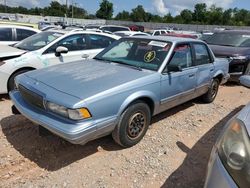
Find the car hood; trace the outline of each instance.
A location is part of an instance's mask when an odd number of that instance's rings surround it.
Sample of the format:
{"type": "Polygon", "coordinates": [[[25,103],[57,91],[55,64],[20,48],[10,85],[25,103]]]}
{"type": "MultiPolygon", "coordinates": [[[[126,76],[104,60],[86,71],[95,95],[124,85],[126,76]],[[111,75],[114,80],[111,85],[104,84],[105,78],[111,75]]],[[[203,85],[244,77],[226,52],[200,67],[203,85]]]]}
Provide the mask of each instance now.
{"type": "Polygon", "coordinates": [[[122,65],[110,63],[107,63],[95,60],[86,60],[88,61],[83,61],[68,63],[50,67],[43,69],[26,73],[26,77],[27,76],[34,79],[38,82],[42,82],[42,83],[55,89],[68,94],[79,98],[83,100],[87,98],[100,93],[107,90],[114,88],[127,83],[134,80],[138,79],[153,73],[152,71],[145,71],[147,70],[140,71],[136,69],[122,65]]]}
{"type": "Polygon", "coordinates": [[[0,60],[2,61],[17,57],[21,56],[23,54],[27,52],[24,50],[19,49],[6,45],[0,45],[0,60]]]}
{"type": "Polygon", "coordinates": [[[235,47],[227,46],[213,45],[209,45],[209,46],[217,58],[218,57],[222,57],[226,58],[234,56],[245,55],[250,55],[249,50],[250,52],[250,48],[248,47],[235,47]]]}

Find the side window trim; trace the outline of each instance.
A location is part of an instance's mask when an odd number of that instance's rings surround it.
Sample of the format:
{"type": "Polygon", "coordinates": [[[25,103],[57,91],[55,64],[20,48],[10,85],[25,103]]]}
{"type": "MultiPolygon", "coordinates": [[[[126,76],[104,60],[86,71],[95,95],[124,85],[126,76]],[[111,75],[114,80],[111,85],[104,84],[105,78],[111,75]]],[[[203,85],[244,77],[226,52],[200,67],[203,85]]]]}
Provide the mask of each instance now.
{"type": "Polygon", "coordinates": [[[215,63],[214,62],[214,58],[213,58],[210,50],[208,46],[205,44],[201,42],[192,42],[191,45],[193,50],[194,60],[194,66],[201,66],[211,64],[215,63]],[[195,47],[193,46],[196,44],[205,46],[205,47],[207,51],[207,53],[209,57],[210,62],[206,64],[199,65],[195,64],[197,63],[195,47]]]}
{"type": "MultiPolygon", "coordinates": [[[[191,62],[192,60],[191,65],[190,67],[183,68],[183,71],[190,69],[194,67],[195,67],[194,60],[194,52],[192,48],[192,44],[189,42],[178,42],[180,43],[176,43],[176,46],[175,44],[174,48],[180,45],[188,45],[190,47],[191,55],[191,62]]],[[[168,65],[172,59],[174,54],[174,51],[172,51],[172,53],[168,61],[167,62],[167,63],[162,72],[162,74],[167,74],[169,73],[165,71],[168,69],[166,69],[168,65]]]]}

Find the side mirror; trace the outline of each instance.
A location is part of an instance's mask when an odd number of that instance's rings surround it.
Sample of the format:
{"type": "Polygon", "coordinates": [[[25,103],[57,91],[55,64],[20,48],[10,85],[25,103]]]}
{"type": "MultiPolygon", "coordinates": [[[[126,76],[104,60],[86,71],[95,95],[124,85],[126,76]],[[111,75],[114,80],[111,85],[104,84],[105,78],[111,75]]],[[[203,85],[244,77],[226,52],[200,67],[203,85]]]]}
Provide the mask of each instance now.
{"type": "Polygon", "coordinates": [[[246,87],[250,88],[250,75],[246,75],[242,76],[239,78],[241,85],[245,86],[246,87]]]}
{"type": "Polygon", "coordinates": [[[56,49],[55,56],[57,57],[61,56],[62,53],[66,53],[64,54],[68,53],[68,48],[62,46],[58,46],[56,49]]]}
{"type": "Polygon", "coordinates": [[[181,66],[177,65],[174,65],[168,64],[167,67],[168,72],[181,72],[182,70],[181,66]]]}

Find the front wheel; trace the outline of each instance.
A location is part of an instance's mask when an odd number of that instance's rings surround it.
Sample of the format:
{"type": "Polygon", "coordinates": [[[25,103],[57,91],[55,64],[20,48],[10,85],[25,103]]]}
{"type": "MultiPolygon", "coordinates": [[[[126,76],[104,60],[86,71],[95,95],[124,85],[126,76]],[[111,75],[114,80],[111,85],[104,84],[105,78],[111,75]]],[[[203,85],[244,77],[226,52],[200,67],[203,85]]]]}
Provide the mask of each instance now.
{"type": "Polygon", "coordinates": [[[149,109],[148,105],[143,102],[139,101],[138,101],[129,106],[122,114],[120,120],[118,124],[112,133],[112,136],[115,141],[115,142],[124,147],[130,147],[138,143],[144,136],[149,126],[151,117],[150,109],[149,109]]]}
{"type": "Polygon", "coordinates": [[[220,83],[218,79],[216,78],[215,77],[212,81],[212,82],[207,92],[208,93],[206,93],[202,96],[202,100],[206,103],[210,103],[213,102],[217,95],[220,83]]]}

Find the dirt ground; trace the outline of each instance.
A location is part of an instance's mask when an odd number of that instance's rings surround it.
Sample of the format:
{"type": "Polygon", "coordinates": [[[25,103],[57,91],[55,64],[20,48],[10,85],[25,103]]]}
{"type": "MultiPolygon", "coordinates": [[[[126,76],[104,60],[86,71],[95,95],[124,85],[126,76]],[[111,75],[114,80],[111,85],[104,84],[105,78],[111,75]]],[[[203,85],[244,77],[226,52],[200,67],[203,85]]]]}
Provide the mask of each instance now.
{"type": "Polygon", "coordinates": [[[224,124],[243,107],[246,103],[250,101],[250,91],[242,86],[221,86],[219,93],[213,104],[203,104],[197,99],[165,112],[153,118],[151,126],[143,140],[137,145],[131,148],[123,149],[114,143],[111,136],[106,137],[90,142],[83,146],[77,145],[73,145],[55,136],[41,137],[38,134],[38,126],[32,123],[20,115],[12,115],[10,106],[13,105],[7,96],[0,96],[0,187],[151,187],[203,187],[207,163],[213,145],[224,124]]]}

